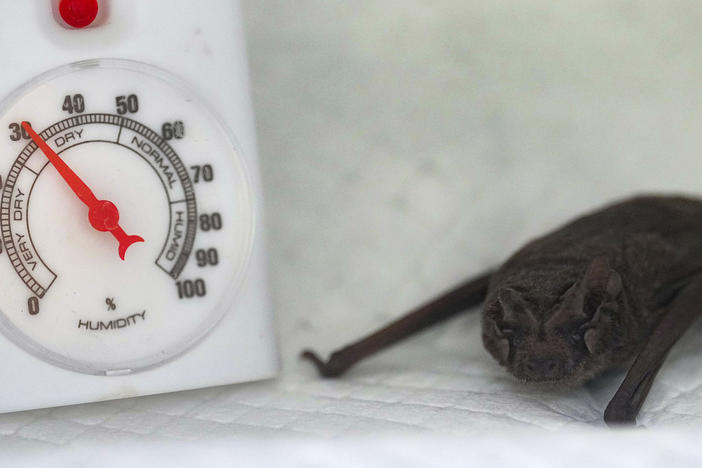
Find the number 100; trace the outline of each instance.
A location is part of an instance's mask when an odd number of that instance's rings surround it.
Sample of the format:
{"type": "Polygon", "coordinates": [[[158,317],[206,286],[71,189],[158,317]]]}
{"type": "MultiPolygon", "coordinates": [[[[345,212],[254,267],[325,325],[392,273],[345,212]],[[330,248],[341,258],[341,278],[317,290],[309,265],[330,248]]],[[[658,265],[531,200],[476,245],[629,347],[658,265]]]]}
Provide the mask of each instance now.
{"type": "Polygon", "coordinates": [[[176,284],[179,299],[186,299],[196,297],[204,297],[206,294],[206,286],[204,280],[200,279],[190,280],[177,281],[176,284]]]}

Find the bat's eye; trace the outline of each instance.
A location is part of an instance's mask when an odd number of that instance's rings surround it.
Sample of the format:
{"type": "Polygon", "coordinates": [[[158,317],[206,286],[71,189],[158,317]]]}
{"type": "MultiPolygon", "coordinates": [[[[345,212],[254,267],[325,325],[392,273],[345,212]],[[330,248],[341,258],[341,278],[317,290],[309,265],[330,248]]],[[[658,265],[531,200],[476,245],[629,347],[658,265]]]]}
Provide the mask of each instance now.
{"type": "Polygon", "coordinates": [[[501,328],[500,331],[501,335],[508,338],[513,336],[514,334],[514,330],[511,328],[501,328]]]}
{"type": "Polygon", "coordinates": [[[574,342],[576,343],[581,341],[583,337],[583,335],[582,334],[578,332],[575,332],[570,335],[570,339],[574,342]]]}

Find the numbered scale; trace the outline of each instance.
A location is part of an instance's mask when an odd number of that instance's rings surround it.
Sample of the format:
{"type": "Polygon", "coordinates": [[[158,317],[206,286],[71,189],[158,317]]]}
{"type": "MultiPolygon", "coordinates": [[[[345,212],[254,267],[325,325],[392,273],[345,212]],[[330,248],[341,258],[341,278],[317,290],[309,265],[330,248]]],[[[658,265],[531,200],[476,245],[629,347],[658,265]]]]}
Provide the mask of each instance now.
{"type": "Polygon", "coordinates": [[[234,300],[251,255],[254,215],[250,182],[242,155],[229,131],[203,102],[175,77],[155,67],[128,60],[87,60],[63,66],[37,77],[8,97],[0,109],[0,127],[8,131],[0,148],[1,197],[0,202],[0,329],[10,340],[42,360],[83,374],[124,375],[162,364],[188,350],[217,325],[234,300]]]}

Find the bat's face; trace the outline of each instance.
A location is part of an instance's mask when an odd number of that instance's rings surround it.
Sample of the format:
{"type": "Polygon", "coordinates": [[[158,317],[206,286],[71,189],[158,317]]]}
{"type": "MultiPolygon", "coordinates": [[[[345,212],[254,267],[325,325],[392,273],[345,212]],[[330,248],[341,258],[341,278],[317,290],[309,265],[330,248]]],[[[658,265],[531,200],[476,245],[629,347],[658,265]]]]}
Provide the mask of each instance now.
{"type": "Polygon", "coordinates": [[[597,257],[577,281],[560,285],[559,292],[548,296],[554,298],[546,302],[536,287],[531,291],[523,285],[512,287],[508,285],[497,289],[486,302],[483,314],[483,343],[487,350],[514,375],[521,380],[537,382],[579,383],[592,377],[617,359],[626,340],[626,327],[622,326],[621,317],[626,315],[621,276],[609,267],[605,258],[597,257]]]}

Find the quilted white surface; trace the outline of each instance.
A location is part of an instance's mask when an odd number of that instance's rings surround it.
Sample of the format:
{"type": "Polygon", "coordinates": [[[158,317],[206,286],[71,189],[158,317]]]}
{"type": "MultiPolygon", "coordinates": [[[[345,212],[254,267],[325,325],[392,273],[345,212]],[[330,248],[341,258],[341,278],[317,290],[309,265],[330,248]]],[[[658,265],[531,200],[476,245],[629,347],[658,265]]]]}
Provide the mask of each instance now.
{"type": "Polygon", "coordinates": [[[570,466],[661,466],[662,462],[676,466],[700,466],[702,455],[698,449],[702,413],[700,409],[702,372],[692,351],[702,345],[702,327],[689,334],[663,371],[638,421],[652,430],[609,431],[599,421],[603,409],[620,376],[615,374],[583,389],[546,392],[514,382],[489,360],[478,344],[477,314],[460,317],[358,367],[341,381],[321,381],[308,372],[288,376],[277,382],[266,382],[5,415],[0,418],[0,463],[27,466],[95,466],[96,460],[111,466],[199,466],[206,460],[209,466],[292,466],[419,466],[441,464],[446,466],[492,466],[519,462],[519,466],[560,466],[567,459],[570,466]]]}
{"type": "Polygon", "coordinates": [[[477,313],[463,315],[362,364],[339,381],[321,381],[295,356],[307,344],[326,352],[374,328],[461,279],[497,263],[521,243],[577,213],[618,196],[642,190],[682,190],[699,192],[702,136],[702,54],[699,49],[702,13],[695,1],[658,2],[654,0],[538,1],[446,0],[439,1],[245,0],[254,92],[267,199],[273,297],[278,314],[285,369],[280,380],[119,401],[0,415],[0,459],[61,465],[94,466],[97,449],[113,449],[101,463],[157,465],[240,462],[363,465],[435,461],[435,453],[445,454],[445,463],[502,461],[535,466],[607,460],[620,466],[691,463],[698,458],[695,442],[702,415],[701,326],[684,338],[660,374],[638,421],[651,429],[613,434],[603,428],[599,416],[623,374],[616,372],[580,389],[545,390],[513,382],[480,347],[477,313]]]}

